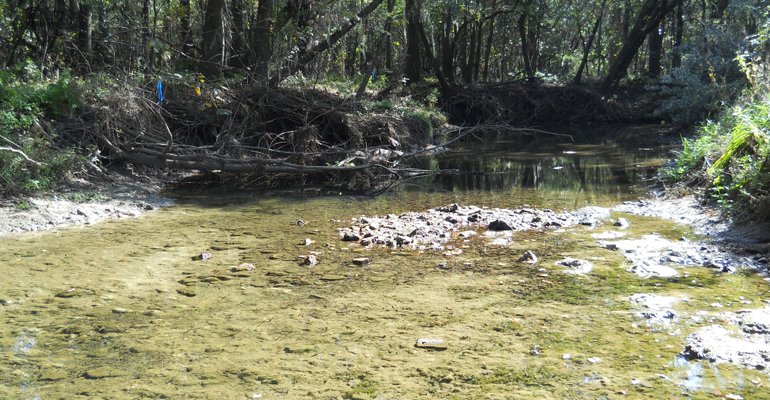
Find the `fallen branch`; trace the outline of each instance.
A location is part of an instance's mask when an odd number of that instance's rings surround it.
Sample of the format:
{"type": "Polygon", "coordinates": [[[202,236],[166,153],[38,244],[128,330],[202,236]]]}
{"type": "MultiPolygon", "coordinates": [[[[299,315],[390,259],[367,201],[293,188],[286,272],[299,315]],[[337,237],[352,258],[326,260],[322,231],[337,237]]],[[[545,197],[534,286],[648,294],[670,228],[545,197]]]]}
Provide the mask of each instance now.
{"type": "Polygon", "coordinates": [[[27,156],[23,151],[15,149],[8,147],[0,147],[0,152],[8,152],[13,153],[19,155],[23,158],[28,162],[36,166],[43,166],[47,165],[47,164],[40,162],[34,160],[27,156]]]}

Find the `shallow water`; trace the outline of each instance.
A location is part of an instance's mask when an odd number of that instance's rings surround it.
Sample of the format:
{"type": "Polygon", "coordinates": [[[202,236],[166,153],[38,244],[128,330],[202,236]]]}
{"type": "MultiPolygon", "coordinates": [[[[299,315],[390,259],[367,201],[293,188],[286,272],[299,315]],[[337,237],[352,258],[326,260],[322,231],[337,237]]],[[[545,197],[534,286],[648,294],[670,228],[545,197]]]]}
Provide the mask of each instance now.
{"type": "MultiPolygon", "coordinates": [[[[744,383],[764,372],[678,359],[684,337],[703,324],[687,321],[670,330],[650,327],[634,316],[626,298],[632,293],[649,292],[691,299],[674,307],[687,316],[718,300],[727,305],[721,311],[742,309],[737,296],[753,299],[756,308],[767,284],[754,274],[720,275],[702,268],[684,268],[705,285],[699,288],[680,278],[643,280],[625,271],[627,263],[618,253],[600,249],[590,235],[607,227],[517,233],[511,246],[490,246],[482,239],[469,239],[461,256],[401,249],[364,249],[340,241],[336,229],[349,226],[353,217],[421,210],[451,203],[493,207],[573,209],[589,205],[609,205],[643,196],[655,167],[666,161],[666,149],[603,144],[578,146],[561,140],[525,150],[520,142],[502,141],[424,161],[434,168],[459,168],[472,174],[426,178],[377,198],[336,195],[310,197],[260,192],[176,192],[178,205],[131,220],[4,238],[0,248],[0,399],[108,398],[112,399],[161,398],[376,398],[616,398],[624,390],[627,398],[714,397],[708,392],[739,393],[745,398],[762,398],[765,389],[744,383]],[[595,270],[588,276],[565,275],[553,263],[565,256],[593,259],[595,270]],[[418,338],[444,339],[447,350],[416,349],[418,338]],[[515,262],[525,250],[533,250],[542,260],[534,267],[515,262]],[[313,269],[301,264],[300,256],[313,253],[321,260],[313,269]],[[370,257],[368,267],[356,266],[353,258],[370,257]],[[232,271],[243,262],[255,265],[255,270],[232,271]],[[194,260],[202,252],[212,252],[211,260],[194,260]],[[448,269],[435,268],[444,261],[448,269]]],[[[692,235],[688,229],[664,220],[622,215],[630,221],[629,238],[655,232],[669,239],[692,235]]]]}

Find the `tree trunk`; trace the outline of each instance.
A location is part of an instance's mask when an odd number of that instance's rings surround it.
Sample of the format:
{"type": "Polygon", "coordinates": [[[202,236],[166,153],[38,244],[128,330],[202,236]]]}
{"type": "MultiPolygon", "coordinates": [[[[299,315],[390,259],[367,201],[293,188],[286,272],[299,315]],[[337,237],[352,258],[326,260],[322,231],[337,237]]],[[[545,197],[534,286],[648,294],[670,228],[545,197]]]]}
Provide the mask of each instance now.
{"type": "Polygon", "coordinates": [[[676,22],[674,40],[673,47],[672,68],[680,68],[682,60],[681,48],[680,48],[683,36],[684,23],[683,16],[683,10],[684,2],[683,0],[679,0],[677,5],[676,16],[676,22]]]}
{"type": "Polygon", "coordinates": [[[534,75],[539,69],[539,46],[538,42],[539,30],[539,22],[534,14],[530,14],[528,19],[529,19],[527,26],[528,30],[527,36],[528,44],[528,55],[530,62],[530,66],[534,75]]]}
{"type": "Polygon", "coordinates": [[[86,64],[90,64],[92,47],[92,12],[91,5],[83,3],[81,3],[79,12],[78,31],[77,37],[78,41],[78,48],[84,58],[86,64]]]}
{"type": "Polygon", "coordinates": [[[244,23],[243,19],[244,9],[244,0],[231,0],[232,8],[232,56],[229,62],[230,66],[239,69],[246,67],[246,61],[244,55],[245,46],[244,31],[244,23]]]}
{"type": "Polygon", "coordinates": [[[588,59],[593,41],[601,23],[603,18],[604,8],[606,4],[606,0],[602,4],[598,14],[597,19],[595,23],[587,43],[585,44],[583,57],[573,82],[578,85],[581,81],[583,70],[585,69],[588,59]]]}
{"type": "Polygon", "coordinates": [[[646,36],[653,30],[657,28],[667,13],[671,11],[677,2],[673,0],[646,0],[638,14],[631,30],[615,62],[610,68],[608,74],[603,83],[607,87],[617,87],[644,41],[646,36]]]}
{"type": "MultiPolygon", "coordinates": [[[[486,44],[484,60],[484,68],[482,81],[486,83],[488,81],[489,73],[489,64],[491,52],[493,38],[495,26],[495,16],[492,16],[489,23],[489,31],[486,44]]],[[[496,6],[496,0],[493,0],[492,9],[494,10],[496,6]]]]}
{"type": "Polygon", "coordinates": [[[212,78],[221,76],[225,49],[224,42],[225,38],[224,33],[224,25],[223,21],[225,5],[225,0],[209,0],[206,7],[204,23],[202,31],[201,56],[199,63],[199,72],[205,76],[212,78]]]}
{"type": "Polygon", "coordinates": [[[442,91],[448,92],[451,88],[445,78],[441,70],[441,68],[434,56],[428,41],[427,36],[420,20],[418,20],[418,33],[422,43],[426,51],[426,54],[436,76],[439,81],[442,91]]]}
{"type": "Polygon", "coordinates": [[[251,45],[254,61],[254,79],[262,85],[267,83],[269,76],[269,61],[271,57],[273,45],[271,31],[273,27],[273,0],[262,0],[258,2],[257,19],[254,30],[254,39],[251,45]]]}
{"type": "Polygon", "coordinates": [[[663,28],[661,27],[654,29],[648,34],[648,73],[650,77],[655,78],[660,77],[662,44],[663,36],[661,32],[663,28]]]}
{"type": "Polygon", "coordinates": [[[418,4],[419,0],[405,0],[405,10],[404,8],[406,23],[406,39],[407,43],[405,65],[405,74],[409,81],[408,83],[415,83],[420,81],[421,77],[421,62],[420,41],[418,29],[419,19],[420,18],[418,4]]]}
{"type": "Polygon", "coordinates": [[[441,38],[442,60],[442,71],[449,82],[454,83],[454,67],[453,63],[454,59],[453,49],[451,45],[451,38],[453,23],[452,15],[448,6],[445,6],[443,25],[443,34],[441,38]]]}
{"type": "Polygon", "coordinates": [[[180,21],[180,30],[181,35],[180,40],[181,46],[180,46],[182,53],[188,57],[192,57],[193,47],[191,37],[190,6],[190,0],[180,0],[180,10],[181,14],[180,21]]]}
{"type": "Polygon", "coordinates": [[[526,75],[528,80],[534,80],[534,73],[528,56],[529,52],[528,50],[527,33],[526,25],[527,15],[526,13],[522,13],[522,14],[518,20],[518,28],[520,36],[521,42],[521,50],[524,67],[526,75]]]}
{"type": "Polygon", "coordinates": [[[385,67],[387,76],[390,77],[393,75],[393,64],[394,60],[393,53],[393,14],[395,6],[395,0],[388,0],[387,7],[388,16],[386,20],[386,25],[385,29],[388,35],[386,42],[386,62],[385,67]]]}
{"type": "Polygon", "coordinates": [[[474,65],[473,82],[478,82],[479,78],[481,62],[481,52],[483,33],[483,20],[479,20],[476,25],[477,25],[476,44],[474,65]]]}
{"type": "Polygon", "coordinates": [[[458,45],[459,43],[458,59],[457,63],[459,67],[460,71],[461,77],[464,81],[467,67],[467,42],[468,32],[467,23],[464,22],[458,30],[457,36],[453,44],[458,45]]]}
{"type": "Polygon", "coordinates": [[[476,52],[476,24],[472,22],[469,25],[468,46],[470,51],[468,53],[467,61],[463,70],[463,79],[464,83],[468,84],[472,83],[473,77],[473,68],[475,64],[476,52]]]}

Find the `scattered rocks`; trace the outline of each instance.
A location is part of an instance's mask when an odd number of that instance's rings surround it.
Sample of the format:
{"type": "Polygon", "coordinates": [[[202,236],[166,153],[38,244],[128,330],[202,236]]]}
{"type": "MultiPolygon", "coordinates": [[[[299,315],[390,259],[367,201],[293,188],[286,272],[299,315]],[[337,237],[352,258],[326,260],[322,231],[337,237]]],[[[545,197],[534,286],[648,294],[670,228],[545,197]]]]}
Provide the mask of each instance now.
{"type": "Polygon", "coordinates": [[[93,224],[99,221],[109,219],[137,217],[147,211],[174,205],[172,200],[158,196],[153,188],[137,192],[136,187],[103,185],[99,190],[98,201],[84,203],[67,199],[71,194],[56,195],[49,198],[29,198],[25,201],[31,206],[23,211],[9,206],[0,207],[0,236],[7,234],[36,231],[74,225],[93,224]]]}
{"type": "Polygon", "coordinates": [[[738,326],[738,330],[729,330],[719,324],[704,327],[688,335],[685,341],[685,349],[681,354],[690,359],[706,359],[716,364],[725,363],[737,364],[761,370],[766,369],[770,364],[770,308],[766,307],[758,310],[745,310],[734,313],[721,313],[720,317],[731,321],[730,323],[738,326]]]}
{"type": "Polygon", "coordinates": [[[668,278],[678,276],[677,270],[672,267],[697,266],[716,268],[723,272],[734,272],[742,265],[750,268],[758,266],[755,261],[747,257],[739,257],[735,255],[722,252],[714,245],[708,244],[693,243],[688,241],[671,241],[664,239],[657,235],[644,235],[641,239],[631,240],[621,240],[614,242],[599,242],[600,246],[609,247],[622,251],[624,256],[633,264],[628,271],[645,278],[656,276],[668,278]]]}
{"type": "Polygon", "coordinates": [[[385,216],[364,217],[353,219],[354,225],[349,228],[339,228],[340,239],[347,242],[357,242],[365,247],[379,246],[392,248],[406,246],[417,249],[444,250],[444,244],[456,237],[465,239],[475,235],[478,230],[487,228],[487,237],[492,237],[492,245],[509,245],[512,241],[509,236],[497,237],[493,235],[503,235],[509,232],[539,229],[552,229],[577,225],[582,220],[589,218],[597,219],[609,217],[609,209],[598,207],[587,207],[571,213],[557,213],[552,210],[540,210],[527,208],[515,209],[483,208],[452,204],[421,212],[410,212],[399,215],[390,214],[385,216]]]}
{"type": "Polygon", "coordinates": [[[633,294],[629,300],[632,304],[635,304],[644,308],[651,309],[659,310],[660,309],[671,308],[674,303],[677,302],[677,299],[673,297],[654,294],[649,293],[633,294]]]}
{"type": "Polygon", "coordinates": [[[564,273],[579,274],[587,274],[593,269],[593,265],[589,261],[583,260],[568,257],[556,262],[555,265],[563,267],[568,269],[564,273]]]}
{"type": "Polygon", "coordinates": [[[665,296],[648,293],[634,294],[628,299],[632,304],[641,308],[641,310],[635,313],[636,316],[647,320],[647,325],[651,327],[662,327],[667,328],[673,323],[679,320],[680,316],[671,306],[679,300],[669,296],[665,296]]]}

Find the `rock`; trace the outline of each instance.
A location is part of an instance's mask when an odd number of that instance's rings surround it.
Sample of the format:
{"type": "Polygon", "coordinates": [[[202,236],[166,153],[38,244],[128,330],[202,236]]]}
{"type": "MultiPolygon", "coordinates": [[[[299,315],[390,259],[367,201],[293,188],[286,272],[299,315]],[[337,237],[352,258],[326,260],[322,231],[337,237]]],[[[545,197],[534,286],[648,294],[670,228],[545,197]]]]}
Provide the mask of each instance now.
{"type": "Polygon", "coordinates": [[[633,265],[627,269],[627,271],[635,274],[640,277],[645,278],[649,278],[654,276],[666,278],[674,277],[678,276],[678,271],[674,268],[663,265],[655,264],[648,264],[644,262],[640,262],[633,265]]]}
{"type": "Polygon", "coordinates": [[[361,238],[357,235],[351,233],[347,233],[347,232],[343,235],[342,241],[349,242],[356,242],[360,240],[361,238]]]}
{"type": "Polygon", "coordinates": [[[630,296],[629,301],[642,307],[657,310],[669,308],[678,300],[676,298],[668,296],[664,296],[650,293],[643,293],[630,296]]]}
{"type": "Polygon", "coordinates": [[[571,354],[567,353],[568,354],[563,354],[562,359],[565,360],[571,360],[572,358],[571,354]]]}
{"type": "Polygon", "coordinates": [[[212,258],[212,255],[213,254],[204,252],[205,253],[201,253],[197,258],[199,260],[208,260],[212,258]]]}
{"type": "Polygon", "coordinates": [[[493,231],[508,231],[512,230],[511,226],[507,224],[507,223],[500,220],[495,220],[491,222],[490,222],[487,228],[488,230],[493,231]]]}
{"type": "Polygon", "coordinates": [[[368,266],[370,262],[369,258],[363,257],[359,258],[355,258],[352,260],[353,264],[363,267],[364,267],[368,266]]]}
{"type": "Polygon", "coordinates": [[[762,309],[743,312],[740,313],[741,317],[739,322],[743,331],[747,333],[753,333],[765,335],[770,335],[770,309],[766,308],[762,309]]]}
{"type": "Polygon", "coordinates": [[[316,242],[308,238],[307,238],[303,241],[302,245],[308,246],[316,242]]]}
{"type": "Polygon", "coordinates": [[[231,266],[231,271],[235,272],[246,271],[251,271],[255,269],[255,265],[248,263],[243,263],[237,266],[231,266]]]}
{"type": "Polygon", "coordinates": [[[75,288],[71,288],[57,293],[54,297],[64,298],[77,297],[81,296],[85,294],[83,290],[81,289],[75,288]]]}
{"type": "Polygon", "coordinates": [[[306,225],[306,222],[300,219],[296,223],[297,226],[302,227],[306,225]]]}
{"type": "Polygon", "coordinates": [[[619,249],[619,248],[616,243],[601,241],[600,241],[596,243],[598,243],[600,247],[608,250],[615,251],[619,249]]]}
{"type": "Polygon", "coordinates": [[[193,287],[188,287],[182,288],[175,290],[180,294],[189,297],[193,297],[197,295],[195,286],[191,286],[193,287]]]}
{"type": "Polygon", "coordinates": [[[437,206],[436,211],[443,212],[452,213],[457,212],[459,208],[458,204],[454,203],[447,206],[438,207],[437,206]]]}
{"type": "Polygon", "coordinates": [[[97,369],[88,370],[83,376],[87,379],[99,379],[111,377],[116,377],[125,376],[127,373],[121,370],[108,367],[95,368],[97,369]]]}
{"type": "Polygon", "coordinates": [[[311,268],[318,264],[318,262],[317,258],[313,255],[308,255],[304,260],[302,264],[304,265],[308,265],[311,268]]]}
{"type": "Polygon", "coordinates": [[[478,232],[468,230],[468,231],[459,232],[458,237],[464,238],[468,238],[478,234],[476,233],[478,232]]]}
{"type": "Polygon", "coordinates": [[[613,225],[621,228],[622,229],[628,228],[630,225],[630,223],[624,218],[618,218],[613,224],[613,225]]]}
{"type": "Polygon", "coordinates": [[[590,357],[592,358],[588,358],[587,361],[592,364],[596,364],[601,362],[601,358],[597,357],[590,357]]]}
{"type": "Polygon", "coordinates": [[[577,274],[584,274],[588,273],[592,270],[593,266],[589,261],[583,260],[567,257],[562,260],[556,262],[555,265],[567,268],[570,270],[563,271],[566,273],[577,274]]]}
{"type": "Polygon", "coordinates": [[[706,359],[716,364],[729,363],[745,366],[762,370],[768,367],[768,354],[770,354],[770,346],[766,337],[759,340],[748,335],[741,335],[726,329],[720,325],[712,325],[700,329],[687,336],[685,340],[685,349],[681,354],[690,359],[706,359]]]}
{"type": "Polygon", "coordinates": [[[66,371],[59,369],[45,369],[42,373],[40,379],[42,381],[55,381],[64,379],[68,378],[68,374],[66,371]]]}
{"type": "Polygon", "coordinates": [[[443,350],[447,349],[447,344],[441,339],[427,339],[421,338],[416,341],[415,347],[438,350],[443,350]]]}
{"type": "Polygon", "coordinates": [[[538,262],[538,258],[534,253],[530,251],[526,251],[518,260],[519,262],[523,262],[529,264],[535,264],[538,262]]]}
{"type": "Polygon", "coordinates": [[[347,279],[347,277],[346,276],[338,275],[326,274],[328,275],[324,275],[319,278],[322,281],[338,281],[347,279]]]}

